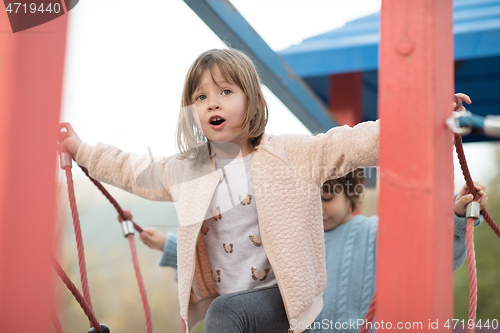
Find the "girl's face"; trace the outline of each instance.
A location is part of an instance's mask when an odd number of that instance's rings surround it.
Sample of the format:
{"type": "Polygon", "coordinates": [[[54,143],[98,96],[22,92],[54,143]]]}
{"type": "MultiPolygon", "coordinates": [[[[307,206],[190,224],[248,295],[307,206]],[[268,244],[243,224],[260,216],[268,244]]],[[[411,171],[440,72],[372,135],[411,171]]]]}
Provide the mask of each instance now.
{"type": "Polygon", "coordinates": [[[322,199],[323,220],[324,226],[325,231],[334,229],[336,227],[350,220],[352,216],[351,211],[351,203],[346,194],[343,192],[339,194],[331,193],[322,193],[321,197],[322,199]]]}
{"type": "Polygon", "coordinates": [[[247,110],[247,96],[237,84],[227,82],[221,74],[218,68],[214,68],[212,77],[209,70],[205,70],[201,78],[199,85],[191,97],[196,109],[199,120],[198,128],[200,126],[206,138],[213,142],[230,142],[239,146],[242,151],[247,149],[250,144],[250,140],[246,137],[249,132],[249,124],[242,130],[235,133],[236,129],[231,126],[236,126],[242,122],[247,110]]]}

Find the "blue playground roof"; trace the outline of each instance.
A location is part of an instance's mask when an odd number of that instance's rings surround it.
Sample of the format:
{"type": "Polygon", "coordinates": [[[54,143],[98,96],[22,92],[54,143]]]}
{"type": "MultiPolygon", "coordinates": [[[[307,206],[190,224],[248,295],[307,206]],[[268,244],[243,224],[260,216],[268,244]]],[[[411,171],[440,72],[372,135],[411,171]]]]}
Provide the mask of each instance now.
{"type": "MultiPolygon", "coordinates": [[[[306,39],[301,43],[278,52],[301,78],[309,85],[324,102],[328,104],[328,77],[331,75],[350,72],[363,72],[364,120],[373,120],[377,118],[378,58],[378,46],[380,38],[380,12],[349,22],[343,27],[306,39]]],[[[474,102],[470,107],[471,112],[479,115],[500,114],[500,104],[495,97],[500,90],[500,0],[454,0],[454,21],[455,91],[469,94],[474,102]]],[[[483,136],[470,136],[464,136],[464,142],[489,140],[483,136]]]]}

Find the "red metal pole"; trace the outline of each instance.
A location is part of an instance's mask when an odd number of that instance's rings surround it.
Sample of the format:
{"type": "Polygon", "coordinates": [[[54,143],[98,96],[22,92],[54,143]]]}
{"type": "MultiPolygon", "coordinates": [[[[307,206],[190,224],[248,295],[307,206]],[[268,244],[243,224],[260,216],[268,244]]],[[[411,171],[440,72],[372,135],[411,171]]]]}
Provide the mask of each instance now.
{"type": "Polygon", "coordinates": [[[50,255],[54,243],[56,152],[58,125],[60,114],[67,21],[66,15],[34,28],[16,33],[12,32],[4,5],[0,5],[0,325],[3,332],[51,332],[50,315],[54,277],[50,261],[50,255]]]}
{"type": "Polygon", "coordinates": [[[353,73],[349,73],[330,75],[329,80],[329,107],[333,115],[340,125],[346,125],[353,126],[363,121],[362,107],[363,109],[362,72],[355,72],[353,73]]]}
{"type": "Polygon", "coordinates": [[[379,106],[381,122],[380,151],[380,222],[378,242],[379,247],[377,269],[378,304],[376,321],[379,325],[390,322],[394,331],[398,322],[413,326],[412,330],[429,331],[429,325],[438,321],[438,331],[450,331],[442,326],[452,317],[452,234],[453,186],[452,136],[445,126],[445,119],[450,115],[453,93],[453,59],[452,0],[382,0],[379,87],[379,106]],[[417,328],[414,323],[421,323],[422,327],[417,328]]]}

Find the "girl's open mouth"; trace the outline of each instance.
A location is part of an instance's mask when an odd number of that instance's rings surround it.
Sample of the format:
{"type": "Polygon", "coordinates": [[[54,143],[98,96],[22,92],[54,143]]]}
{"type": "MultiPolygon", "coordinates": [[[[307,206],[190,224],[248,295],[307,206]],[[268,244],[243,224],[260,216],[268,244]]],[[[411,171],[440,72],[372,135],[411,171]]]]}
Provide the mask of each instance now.
{"type": "Polygon", "coordinates": [[[223,127],[225,123],[225,119],[219,116],[215,116],[211,118],[210,119],[210,126],[214,129],[219,129],[223,127]]]}

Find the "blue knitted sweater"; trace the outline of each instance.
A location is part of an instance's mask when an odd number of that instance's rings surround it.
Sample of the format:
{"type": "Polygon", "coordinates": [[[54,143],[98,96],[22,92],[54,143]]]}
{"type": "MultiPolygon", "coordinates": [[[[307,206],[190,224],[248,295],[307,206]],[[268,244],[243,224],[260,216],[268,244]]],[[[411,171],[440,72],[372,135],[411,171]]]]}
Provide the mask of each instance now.
{"type": "MultiPolygon", "coordinates": [[[[363,320],[374,295],[375,281],[375,259],[376,237],[378,225],[378,216],[369,217],[357,215],[347,222],[331,230],[324,233],[327,274],[327,286],[323,296],[324,304],[323,309],[309,333],[334,332],[358,333],[361,327],[356,325],[358,319],[363,320]]],[[[466,257],[466,247],[465,238],[467,219],[454,216],[454,251],[453,266],[454,270],[459,269],[466,257]]],[[[483,219],[476,221],[475,225],[479,225],[483,219]]]]}

